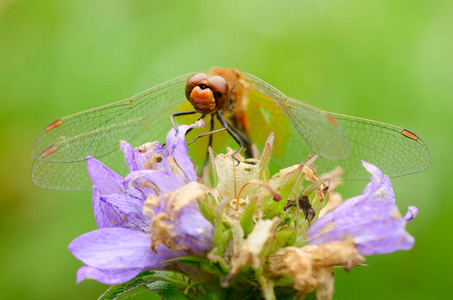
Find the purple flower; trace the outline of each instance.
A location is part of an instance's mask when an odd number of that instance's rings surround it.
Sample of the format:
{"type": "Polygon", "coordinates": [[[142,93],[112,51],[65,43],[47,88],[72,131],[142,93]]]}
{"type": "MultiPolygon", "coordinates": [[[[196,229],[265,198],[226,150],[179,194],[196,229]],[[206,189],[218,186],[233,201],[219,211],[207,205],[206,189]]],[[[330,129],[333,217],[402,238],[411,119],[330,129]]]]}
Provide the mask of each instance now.
{"type": "Polygon", "coordinates": [[[196,183],[197,176],[192,163],[188,156],[184,138],[186,131],[192,126],[180,126],[176,136],[174,128],[168,133],[166,144],[167,150],[157,142],[145,144],[135,149],[125,141],[120,142],[130,172],[124,179],[97,160],[91,157],[87,158],[88,171],[93,182],[93,205],[95,216],[99,229],[82,235],[71,242],[69,249],[75,257],[84,262],[86,266],[81,267],[77,274],[77,283],[89,277],[106,284],[116,284],[126,282],[132,279],[144,270],[164,268],[167,264],[161,262],[175,257],[206,253],[213,247],[214,227],[201,213],[196,200],[204,196],[204,189],[196,183]]]}
{"type": "Polygon", "coordinates": [[[395,205],[395,198],[389,178],[382,173],[376,166],[362,161],[362,164],[371,175],[371,183],[367,185],[361,195],[350,199],[344,202],[334,210],[326,214],[311,225],[307,231],[308,245],[318,245],[341,240],[352,238],[359,252],[365,256],[374,254],[395,252],[397,250],[407,250],[412,248],[414,244],[414,238],[405,231],[405,226],[418,212],[417,207],[409,207],[406,217],[402,217],[398,209],[395,205]]]}

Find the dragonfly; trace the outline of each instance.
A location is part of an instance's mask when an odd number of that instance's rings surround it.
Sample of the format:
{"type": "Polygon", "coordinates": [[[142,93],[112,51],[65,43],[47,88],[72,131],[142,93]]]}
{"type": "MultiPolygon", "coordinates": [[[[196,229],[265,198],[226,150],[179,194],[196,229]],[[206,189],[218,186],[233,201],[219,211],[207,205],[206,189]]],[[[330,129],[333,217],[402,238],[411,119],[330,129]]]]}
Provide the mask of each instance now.
{"type": "MultiPolygon", "coordinates": [[[[86,167],[86,156],[95,157],[111,168],[125,168],[125,163],[120,164],[118,140],[126,140],[139,145],[154,140],[163,141],[168,131],[178,123],[190,124],[198,118],[210,117],[211,125],[198,132],[191,132],[195,138],[209,136],[209,144],[217,147],[218,151],[225,151],[225,145],[240,147],[235,153],[245,146],[249,151],[251,143],[262,149],[270,133],[274,131],[274,144],[270,168],[274,170],[304,162],[309,155],[318,155],[316,162],[318,172],[327,172],[339,166],[343,169],[343,179],[369,179],[369,175],[361,164],[361,159],[376,165],[388,176],[395,177],[421,172],[429,166],[430,160],[429,150],[421,138],[408,129],[376,121],[324,111],[287,96],[269,84],[253,75],[226,68],[214,68],[205,73],[192,73],[177,77],[140,93],[130,98],[60,118],[47,126],[40,132],[33,144],[31,154],[35,161],[32,168],[32,180],[38,187],[60,190],[89,191],[92,186],[86,167]],[[228,132],[229,134],[216,134],[213,142],[212,133],[228,132]]],[[[190,145],[191,151],[200,154],[199,145],[190,145]]]]}

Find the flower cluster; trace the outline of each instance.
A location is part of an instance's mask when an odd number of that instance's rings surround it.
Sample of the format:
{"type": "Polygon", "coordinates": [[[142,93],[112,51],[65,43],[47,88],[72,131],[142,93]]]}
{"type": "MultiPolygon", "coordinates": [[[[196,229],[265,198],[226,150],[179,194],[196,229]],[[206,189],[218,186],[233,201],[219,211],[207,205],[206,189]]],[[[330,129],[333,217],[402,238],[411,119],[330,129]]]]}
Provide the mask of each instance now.
{"type": "Polygon", "coordinates": [[[127,282],[144,270],[164,268],[167,264],[161,262],[171,258],[194,254],[202,254],[210,251],[213,246],[214,227],[201,213],[195,197],[184,199],[178,196],[182,189],[187,190],[196,184],[197,176],[192,163],[187,154],[187,148],[184,142],[184,136],[190,126],[181,126],[177,134],[173,131],[169,133],[166,142],[167,150],[158,142],[145,144],[134,150],[129,143],[122,141],[120,145],[125,157],[130,173],[124,178],[118,175],[96,159],[89,157],[87,161],[88,170],[93,182],[93,209],[99,229],[79,236],[68,247],[74,256],[86,264],[77,272],[77,282],[89,277],[106,284],[115,284],[127,282]]]}
{"type": "Polygon", "coordinates": [[[417,214],[416,207],[410,207],[403,218],[395,205],[395,198],[390,181],[376,166],[363,162],[364,167],[371,175],[371,181],[360,196],[341,202],[334,190],[338,172],[330,173],[331,179],[319,178],[307,164],[295,165],[282,170],[269,178],[267,166],[271,158],[273,135],[268,138],[260,158],[248,162],[237,153],[238,164],[231,156],[233,151],[215,156],[210,152],[210,180],[204,178],[205,185],[198,177],[185,144],[186,131],[203,125],[195,124],[191,126],[180,126],[177,132],[173,129],[168,134],[165,148],[157,142],[145,144],[135,149],[125,141],[120,143],[130,172],[124,179],[94,158],[87,158],[88,170],[93,182],[93,207],[99,229],[79,236],[68,247],[74,256],[86,264],[77,272],[77,281],[91,278],[103,283],[122,287],[110,290],[105,299],[144,286],[170,299],[161,289],[156,288],[156,282],[164,283],[182,296],[195,300],[200,295],[207,297],[263,298],[296,297],[301,298],[314,292],[318,299],[331,299],[334,291],[333,268],[340,266],[348,270],[364,261],[364,256],[410,249],[415,241],[405,230],[405,224],[417,214]]]}

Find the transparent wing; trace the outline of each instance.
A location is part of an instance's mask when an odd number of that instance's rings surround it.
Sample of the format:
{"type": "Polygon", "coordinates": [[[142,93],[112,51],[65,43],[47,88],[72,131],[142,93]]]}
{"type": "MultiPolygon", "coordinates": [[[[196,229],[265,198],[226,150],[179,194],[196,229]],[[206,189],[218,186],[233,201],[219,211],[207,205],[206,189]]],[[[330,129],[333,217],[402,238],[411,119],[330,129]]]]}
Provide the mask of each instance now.
{"type": "Polygon", "coordinates": [[[327,172],[340,165],[344,171],[343,179],[369,179],[369,175],[361,165],[361,160],[376,164],[386,174],[392,177],[407,175],[425,170],[430,162],[430,155],[428,149],[421,139],[411,132],[403,128],[379,122],[323,111],[287,97],[283,94],[268,84],[252,75],[246,74],[245,80],[249,83],[250,89],[248,94],[249,104],[247,109],[249,129],[248,133],[254,142],[264,141],[264,135],[268,135],[273,130],[276,136],[274,150],[274,163],[279,167],[304,161],[308,155],[318,154],[320,158],[316,161],[320,173],[327,172]],[[261,124],[268,123],[268,127],[261,124]]]}
{"type": "Polygon", "coordinates": [[[292,100],[276,89],[253,75],[247,74],[249,85],[251,89],[250,94],[256,93],[252,97],[259,101],[259,99],[263,100],[264,95],[273,102],[283,112],[305,142],[314,152],[330,160],[340,160],[349,157],[351,151],[349,142],[343,131],[341,126],[330,113],[318,109],[303,103],[292,100]]]}
{"type": "MultiPolygon", "coordinates": [[[[32,170],[32,180],[37,186],[48,189],[71,191],[91,191],[93,184],[88,174],[86,160],[77,162],[65,163],[57,163],[47,162],[43,160],[35,160],[32,170]]],[[[101,157],[101,162],[119,174],[127,174],[127,168],[122,153],[119,149],[101,157]]]]}
{"type": "MultiPolygon", "coordinates": [[[[363,160],[376,165],[387,175],[391,177],[397,177],[416,173],[426,170],[430,163],[430,154],[428,149],[424,142],[416,135],[410,131],[401,127],[366,119],[338,114],[332,113],[336,120],[341,123],[345,134],[349,139],[352,151],[349,157],[338,162],[346,170],[345,179],[368,179],[369,175],[359,161],[363,160]]],[[[332,167],[336,164],[331,161],[328,165],[332,167]]]]}
{"type": "MultiPolygon", "coordinates": [[[[180,110],[187,101],[184,94],[185,84],[190,74],[173,79],[143,92],[131,98],[68,116],[60,119],[46,127],[37,137],[32,148],[32,157],[36,159],[32,171],[32,179],[36,185],[44,188],[64,190],[90,190],[91,184],[86,169],[86,156],[103,157],[103,163],[115,154],[106,156],[118,149],[118,141],[122,139],[130,142],[135,137],[142,137],[141,143],[146,142],[145,137],[149,136],[154,140],[164,141],[166,133],[172,126],[170,119],[171,114],[180,110]]],[[[112,159],[112,164],[116,160],[112,159]]]]}

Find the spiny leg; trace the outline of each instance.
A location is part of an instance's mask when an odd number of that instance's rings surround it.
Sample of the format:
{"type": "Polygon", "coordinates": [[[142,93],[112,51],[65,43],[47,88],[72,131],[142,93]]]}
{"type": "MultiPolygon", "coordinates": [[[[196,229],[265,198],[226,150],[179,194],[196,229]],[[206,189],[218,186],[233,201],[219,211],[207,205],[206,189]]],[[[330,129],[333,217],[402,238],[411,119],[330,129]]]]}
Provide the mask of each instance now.
{"type": "Polygon", "coordinates": [[[172,123],[174,128],[175,128],[176,133],[178,132],[178,128],[174,118],[180,116],[194,114],[198,112],[194,110],[192,111],[183,112],[173,113],[171,116],[172,123]]]}
{"type": "MultiPolygon", "coordinates": [[[[209,158],[209,148],[213,146],[212,145],[213,136],[212,133],[209,137],[208,147],[206,152],[206,156],[205,160],[203,164],[203,168],[207,165],[209,158]]],[[[214,118],[211,114],[210,129],[211,133],[214,129],[214,118]]]]}
{"type": "MultiPolygon", "coordinates": [[[[214,131],[214,119],[212,115],[211,114],[210,130],[211,132],[214,131]]],[[[211,147],[212,147],[212,145],[213,135],[211,135],[213,134],[209,135],[209,139],[208,148],[211,147]]]]}
{"type": "Polygon", "coordinates": [[[240,138],[233,132],[232,127],[229,127],[227,122],[219,112],[217,114],[217,118],[219,121],[238,144],[240,147],[239,149],[234,152],[231,156],[233,159],[237,161],[237,165],[239,165],[240,161],[234,156],[243,149],[243,144],[240,138]]]}
{"type": "MultiPolygon", "coordinates": [[[[174,118],[180,116],[193,114],[197,113],[195,110],[193,111],[183,112],[173,113],[171,116],[172,123],[175,130],[175,136],[176,136],[178,132],[178,128],[174,118]]],[[[185,136],[193,129],[193,128],[190,128],[186,131],[185,136]]],[[[200,118],[197,119],[197,121],[204,118],[206,115],[203,114],[200,118]]],[[[161,145],[164,147],[165,147],[166,143],[165,143],[161,145]]]]}
{"type": "Polygon", "coordinates": [[[240,148],[234,152],[231,156],[239,165],[240,161],[234,156],[243,149],[243,144],[242,142],[228,126],[228,125],[225,120],[220,113],[221,112],[217,112],[217,118],[223,127],[223,128],[218,129],[198,135],[194,140],[189,143],[189,145],[196,141],[198,139],[204,136],[210,135],[226,130],[233,138],[238,144],[240,148]]]}
{"type": "Polygon", "coordinates": [[[246,153],[246,154],[249,158],[253,158],[251,143],[247,135],[242,132],[238,130],[233,126],[226,120],[225,121],[226,123],[231,130],[245,143],[246,153]]]}
{"type": "MultiPolygon", "coordinates": [[[[195,128],[189,128],[186,132],[185,136],[187,136],[189,132],[190,132],[195,128]]],[[[196,120],[198,121],[205,118],[206,116],[206,114],[204,114],[199,118],[196,120]]],[[[212,131],[212,128],[211,129],[212,131]]]]}
{"type": "Polygon", "coordinates": [[[243,140],[246,144],[250,144],[250,141],[246,135],[238,130],[226,120],[224,119],[225,122],[232,131],[243,140]]]}
{"type": "MultiPolygon", "coordinates": [[[[220,113],[218,111],[217,113],[217,117],[223,126],[223,128],[218,129],[209,131],[199,135],[193,140],[189,143],[189,145],[193,143],[200,138],[205,136],[214,134],[228,129],[228,125],[224,122],[220,121],[219,117],[220,113]]],[[[221,117],[220,118],[223,120],[223,118],[221,117]]]]}

